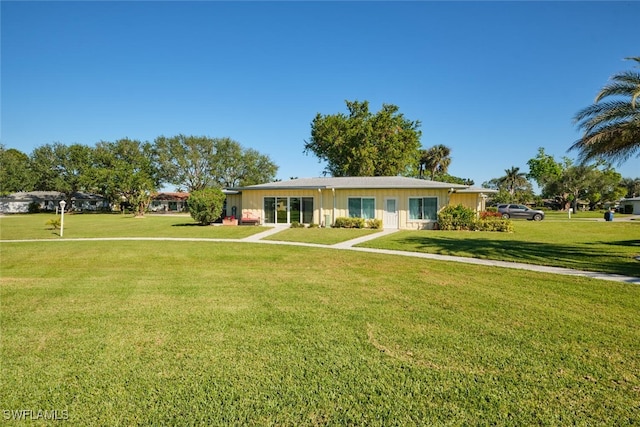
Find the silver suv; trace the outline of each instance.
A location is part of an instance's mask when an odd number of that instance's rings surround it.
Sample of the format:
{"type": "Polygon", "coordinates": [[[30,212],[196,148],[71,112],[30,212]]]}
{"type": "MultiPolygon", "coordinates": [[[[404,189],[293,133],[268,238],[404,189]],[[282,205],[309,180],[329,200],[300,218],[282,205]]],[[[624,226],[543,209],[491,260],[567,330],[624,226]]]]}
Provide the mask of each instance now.
{"type": "Polygon", "coordinates": [[[524,218],[530,220],[539,221],[543,219],[545,215],[543,211],[539,210],[535,210],[531,209],[524,205],[516,204],[501,204],[497,206],[498,211],[504,219],[514,218],[515,219],[520,218],[524,218]]]}

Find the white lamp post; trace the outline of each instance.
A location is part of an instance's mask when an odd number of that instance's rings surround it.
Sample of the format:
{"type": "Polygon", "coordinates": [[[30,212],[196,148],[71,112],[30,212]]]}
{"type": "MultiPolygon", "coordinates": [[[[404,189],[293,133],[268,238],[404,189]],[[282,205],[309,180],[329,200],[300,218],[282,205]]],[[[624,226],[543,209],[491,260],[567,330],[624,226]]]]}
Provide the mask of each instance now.
{"type": "Polygon", "coordinates": [[[64,210],[66,203],[63,199],[59,203],[61,210],[61,227],[60,236],[63,237],[64,221],[64,210]]]}

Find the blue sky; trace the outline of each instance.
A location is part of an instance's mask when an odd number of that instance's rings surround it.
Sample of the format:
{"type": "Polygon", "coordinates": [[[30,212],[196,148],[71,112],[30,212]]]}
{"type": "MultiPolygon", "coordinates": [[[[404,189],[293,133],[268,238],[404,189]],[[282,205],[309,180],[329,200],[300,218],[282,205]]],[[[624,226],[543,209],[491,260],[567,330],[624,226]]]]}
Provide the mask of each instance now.
{"type": "MultiPolygon", "coordinates": [[[[368,100],[374,112],[385,103],[396,104],[407,119],[422,121],[422,147],[444,144],[452,148],[451,175],[474,179],[477,184],[502,175],[512,165],[528,171],[526,163],[542,147],[559,160],[562,156],[577,157],[565,151],[580,136],[571,119],[578,110],[590,104],[611,75],[633,66],[625,57],[640,55],[637,21],[640,11],[640,2],[122,2],[1,2],[1,144],[29,153],[38,146],[54,142],[92,144],[126,137],[147,141],[178,134],[229,137],[270,157],[279,167],[278,178],[321,176],[324,166],[315,156],[303,154],[304,141],[310,137],[310,124],[316,114],[346,113],[345,100],[368,100]]],[[[640,159],[635,158],[616,168],[626,177],[640,177],[640,159]]]]}

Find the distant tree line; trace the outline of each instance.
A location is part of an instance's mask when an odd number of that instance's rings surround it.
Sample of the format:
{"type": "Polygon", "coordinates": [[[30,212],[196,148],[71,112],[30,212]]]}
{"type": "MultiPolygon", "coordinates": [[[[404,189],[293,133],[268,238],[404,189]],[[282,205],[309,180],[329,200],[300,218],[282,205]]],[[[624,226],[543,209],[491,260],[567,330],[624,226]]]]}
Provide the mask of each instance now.
{"type": "Polygon", "coordinates": [[[563,210],[570,208],[577,210],[577,205],[579,201],[589,204],[589,208],[593,209],[603,204],[613,203],[625,197],[634,197],[640,195],[640,178],[625,178],[613,168],[611,164],[601,160],[588,163],[575,164],[572,159],[565,157],[560,161],[556,161],[553,156],[546,154],[544,148],[539,148],[537,156],[527,161],[529,173],[521,172],[519,167],[513,167],[505,170],[505,175],[483,183],[484,187],[495,189],[500,192],[492,197],[493,203],[528,203],[535,202],[540,203],[542,198],[550,200],[558,207],[563,210]],[[540,189],[540,194],[535,196],[531,180],[535,182],[540,189]]]}
{"type": "Polygon", "coordinates": [[[230,138],[215,138],[178,135],[173,137],[159,137],[152,143],[125,138],[112,142],[101,141],[93,147],[81,144],[66,145],[59,143],[48,144],[38,147],[29,155],[15,149],[7,149],[0,143],[0,196],[20,191],[58,191],[69,195],[82,191],[100,194],[115,204],[124,199],[139,212],[148,205],[151,194],[167,184],[174,185],[178,190],[193,191],[208,188],[241,186],[273,181],[279,167],[267,156],[253,149],[246,149],[230,138]]]}

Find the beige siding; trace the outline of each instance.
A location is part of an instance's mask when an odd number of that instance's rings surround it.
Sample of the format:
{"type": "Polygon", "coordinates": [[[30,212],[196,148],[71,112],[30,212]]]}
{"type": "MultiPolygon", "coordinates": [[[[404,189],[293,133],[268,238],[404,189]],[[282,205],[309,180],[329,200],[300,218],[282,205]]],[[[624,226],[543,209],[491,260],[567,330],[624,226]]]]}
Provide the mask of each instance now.
{"type": "Polygon", "coordinates": [[[423,197],[437,197],[439,210],[450,204],[454,205],[461,204],[477,211],[481,209],[482,201],[478,194],[451,194],[445,189],[438,190],[434,189],[340,189],[333,191],[329,189],[315,190],[244,190],[242,194],[242,213],[244,214],[248,212],[264,220],[265,216],[263,209],[265,197],[314,197],[314,209],[313,222],[325,226],[331,226],[337,217],[348,217],[348,198],[353,197],[375,198],[375,217],[384,221],[385,199],[390,198],[395,198],[398,211],[398,226],[402,229],[432,229],[436,221],[409,220],[409,199],[423,197]]]}
{"type": "Polygon", "coordinates": [[[233,207],[236,207],[236,216],[239,217],[241,216],[242,208],[242,194],[228,194],[226,197],[226,212],[223,214],[226,216],[231,216],[233,213],[233,207]]]}
{"type": "Polygon", "coordinates": [[[314,200],[314,209],[313,222],[319,224],[322,217],[320,213],[320,207],[322,203],[323,209],[332,199],[330,190],[324,190],[320,192],[317,190],[243,190],[242,197],[242,208],[243,216],[246,212],[258,217],[260,217],[263,222],[265,217],[264,210],[264,197],[312,197],[314,200]]]}

